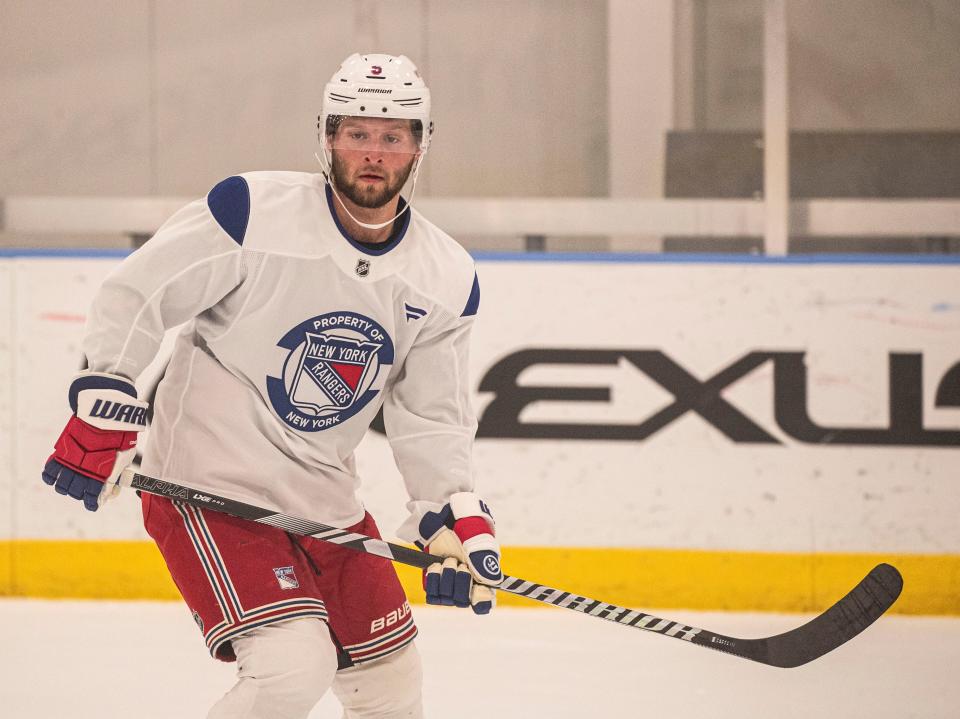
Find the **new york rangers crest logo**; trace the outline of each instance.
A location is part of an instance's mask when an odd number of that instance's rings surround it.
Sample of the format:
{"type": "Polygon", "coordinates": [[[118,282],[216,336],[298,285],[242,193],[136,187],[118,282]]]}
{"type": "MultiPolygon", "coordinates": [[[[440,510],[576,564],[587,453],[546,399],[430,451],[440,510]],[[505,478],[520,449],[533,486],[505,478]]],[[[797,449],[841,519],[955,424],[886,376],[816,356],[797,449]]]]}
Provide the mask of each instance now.
{"type": "Polygon", "coordinates": [[[296,430],[314,432],[340,424],[361,410],[375,397],[382,387],[394,357],[393,343],[383,327],[370,318],[351,312],[335,312],[318,316],[299,324],[284,335],[276,345],[288,351],[280,377],[267,376],[267,389],[273,408],[281,419],[296,430]]]}

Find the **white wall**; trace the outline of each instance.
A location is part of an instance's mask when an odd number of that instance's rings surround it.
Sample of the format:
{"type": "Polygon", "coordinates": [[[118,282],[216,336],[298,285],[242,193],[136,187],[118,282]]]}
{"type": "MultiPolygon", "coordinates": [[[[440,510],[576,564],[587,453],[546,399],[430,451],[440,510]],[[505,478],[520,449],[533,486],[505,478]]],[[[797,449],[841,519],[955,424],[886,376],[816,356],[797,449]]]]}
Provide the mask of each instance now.
{"type": "MultiPolygon", "coordinates": [[[[751,351],[806,353],[809,418],[825,426],[888,427],[889,353],[922,354],[924,427],[952,431],[952,446],[811,444],[796,440],[776,421],[773,363],[764,362],[725,388],[720,396],[777,441],[766,444],[736,442],[691,411],[641,441],[479,438],[476,449],[483,493],[495,510],[503,542],[511,545],[652,547],[805,552],[875,552],[949,554],[960,552],[960,496],[956,482],[960,459],[960,408],[935,407],[934,395],[946,370],[960,362],[960,265],[683,264],[479,262],[483,299],[471,356],[474,386],[502,359],[522,349],[657,350],[702,383],[751,351]]],[[[0,407],[5,440],[0,446],[0,504],[12,508],[0,518],[0,537],[110,538],[143,537],[137,503],[126,496],[94,516],[39,482],[40,469],[66,416],[65,392],[77,361],[83,314],[96,286],[117,260],[77,259],[0,260],[0,297],[16,296],[0,321],[0,407]],[[9,317],[17,318],[12,340],[9,317]]],[[[673,395],[624,357],[614,365],[537,364],[519,374],[520,385],[609,388],[609,401],[579,402],[544,401],[523,410],[522,423],[638,424],[673,402],[673,395]]],[[[384,438],[370,434],[358,455],[366,502],[389,534],[403,518],[403,491],[384,438]]],[[[489,409],[493,394],[479,391],[474,397],[479,410],[489,409]]]]}
{"type": "Polygon", "coordinates": [[[665,0],[610,0],[608,8],[608,69],[610,197],[662,197],[665,159],[665,136],[673,128],[674,64],[674,37],[670,30],[674,24],[673,3],[665,0]]]}
{"type": "MultiPolygon", "coordinates": [[[[39,0],[28,3],[5,2],[0,11],[0,194],[197,196],[226,175],[253,169],[314,170],[315,120],[324,83],[341,59],[358,49],[406,53],[419,63],[434,93],[438,132],[419,190],[434,196],[658,196],[662,193],[664,134],[673,127],[708,129],[759,129],[762,115],[762,3],[755,0],[485,0],[481,4],[440,0],[299,0],[292,2],[105,0],[71,3],[39,0]]],[[[895,0],[802,0],[788,5],[791,128],[809,130],[877,129],[956,130],[960,125],[960,5],[952,0],[899,1],[895,0]]]]}
{"type": "Polygon", "coordinates": [[[14,297],[14,267],[12,263],[0,261],[0,331],[0,495],[4,498],[0,505],[3,509],[0,513],[0,537],[15,537],[14,522],[14,488],[18,483],[15,476],[17,439],[17,417],[15,403],[15,387],[14,358],[16,339],[14,328],[16,320],[16,303],[14,297]]]}
{"type": "Polygon", "coordinates": [[[921,2],[901,2],[897,0],[808,1],[788,3],[789,46],[791,73],[797,75],[791,82],[791,122],[797,130],[960,130],[960,4],[953,0],[925,0],[921,2]]]}
{"type": "Polygon", "coordinates": [[[453,3],[442,0],[249,2],[214,0],[200,3],[100,0],[71,4],[42,0],[29,3],[5,3],[0,11],[0,95],[5,101],[0,119],[0,194],[198,196],[224,176],[252,169],[315,170],[316,122],[323,86],[343,59],[356,50],[408,54],[419,66],[433,91],[437,131],[421,188],[425,193],[448,195],[589,195],[606,193],[606,4],[592,0],[486,0],[482,3],[453,3]]]}
{"type": "MultiPolygon", "coordinates": [[[[960,53],[960,3],[951,0],[789,0],[787,8],[791,128],[798,130],[954,130],[960,129],[960,53]]],[[[678,8],[694,2],[693,12],[686,14],[695,42],[685,62],[693,64],[694,126],[710,130],[756,130],[762,126],[763,80],[763,3],[758,0],[676,0],[678,8]]],[[[677,93],[690,93],[690,87],[681,87],[677,93]]]]}

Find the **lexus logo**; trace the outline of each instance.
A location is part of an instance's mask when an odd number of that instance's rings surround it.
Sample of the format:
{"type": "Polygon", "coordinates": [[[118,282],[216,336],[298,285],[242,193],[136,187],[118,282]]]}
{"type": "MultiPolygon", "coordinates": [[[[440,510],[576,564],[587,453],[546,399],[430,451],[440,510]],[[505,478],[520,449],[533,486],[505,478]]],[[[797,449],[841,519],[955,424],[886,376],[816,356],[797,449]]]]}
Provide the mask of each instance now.
{"type": "MultiPolygon", "coordinates": [[[[835,426],[813,420],[810,415],[808,371],[804,351],[749,351],[702,381],[661,350],[633,349],[530,348],[516,351],[495,362],[481,379],[478,391],[494,395],[479,419],[477,438],[514,438],[536,440],[572,439],[577,440],[644,441],[691,412],[735,443],[783,445],[783,441],[743,409],[722,396],[723,390],[762,367],[772,365],[773,420],[780,432],[795,441],[808,444],[875,446],[931,446],[960,448],[960,428],[925,428],[923,414],[923,356],[918,353],[889,353],[887,426],[835,426]],[[567,407],[578,402],[614,404],[614,390],[630,383],[637,372],[672,394],[672,402],[638,422],[522,421],[525,408],[563,402],[567,407]],[[588,386],[519,384],[520,374],[539,365],[564,365],[577,369],[622,368],[627,374],[606,385],[591,381],[588,386]]],[[[933,403],[937,408],[960,408],[960,362],[955,362],[938,380],[933,403]]],[[[372,428],[383,433],[382,419],[379,415],[372,428]]]]}
{"type": "MultiPolygon", "coordinates": [[[[782,444],[781,440],[721,395],[723,390],[765,364],[773,364],[773,395],[775,423],[784,434],[800,442],[814,444],[859,445],[960,446],[960,429],[926,429],[923,420],[923,359],[921,354],[899,353],[889,354],[889,418],[887,427],[829,426],[814,421],[809,415],[807,370],[804,351],[750,351],[705,380],[699,380],[663,351],[628,349],[524,349],[505,356],[491,367],[481,381],[479,391],[495,394],[479,421],[478,437],[546,439],[645,440],[691,411],[736,443],[782,444]],[[674,395],[672,403],[637,423],[522,422],[520,413],[532,403],[555,402],[611,402],[611,387],[536,386],[516,382],[521,372],[537,365],[567,365],[583,367],[616,366],[624,361],[674,395]]],[[[960,407],[960,361],[941,377],[934,397],[936,407],[960,407]]]]}

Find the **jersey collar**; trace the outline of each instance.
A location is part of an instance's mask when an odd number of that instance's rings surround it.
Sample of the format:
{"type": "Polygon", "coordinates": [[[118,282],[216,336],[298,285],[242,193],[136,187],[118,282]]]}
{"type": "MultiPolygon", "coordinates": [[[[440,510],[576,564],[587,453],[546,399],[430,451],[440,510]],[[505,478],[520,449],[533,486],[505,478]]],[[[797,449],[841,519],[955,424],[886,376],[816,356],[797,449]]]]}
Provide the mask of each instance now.
{"type": "Polygon", "coordinates": [[[358,251],[367,255],[378,256],[385,254],[399,245],[406,233],[410,222],[411,210],[403,211],[407,205],[403,197],[399,198],[398,210],[401,214],[394,223],[393,230],[389,238],[375,249],[357,242],[348,233],[339,220],[334,205],[335,200],[329,184],[325,184],[324,188],[330,214],[340,234],[358,251]]]}

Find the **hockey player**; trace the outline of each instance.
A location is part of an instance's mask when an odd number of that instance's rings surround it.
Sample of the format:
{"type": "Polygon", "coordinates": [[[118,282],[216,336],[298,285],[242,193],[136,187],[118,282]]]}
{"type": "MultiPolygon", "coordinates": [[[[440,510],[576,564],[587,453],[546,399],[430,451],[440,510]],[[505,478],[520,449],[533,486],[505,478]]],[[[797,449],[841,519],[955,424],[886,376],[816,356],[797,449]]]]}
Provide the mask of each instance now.
{"type": "MultiPolygon", "coordinates": [[[[230,177],[168,219],[155,236],[108,277],[95,299],[82,347],[88,367],[69,386],[71,416],[43,471],[43,481],[95,511],[115,492],[117,477],[134,456],[137,433],[146,427],[148,404],[138,398],[133,382],[157,352],[165,330],[183,324],[152,407],[151,437],[143,456],[143,471],[220,495],[379,537],[377,526],[359,500],[354,450],[382,405],[389,440],[410,497],[409,516],[397,534],[448,559],[425,574],[427,601],[489,612],[500,573],[493,518],[474,490],[471,450],[476,426],[467,380],[468,339],[480,300],[472,258],[453,240],[413,210],[399,193],[409,179],[413,184],[431,139],[430,94],[412,62],[404,56],[354,54],[344,61],[325,89],[318,126],[324,173],[256,172],[230,177]]],[[[413,643],[417,630],[393,566],[383,559],[145,494],[142,499],[145,528],[156,542],[214,658],[237,662],[238,682],[209,712],[208,718],[303,718],[331,686],[349,717],[422,717],[420,660],[413,643]]]]}

